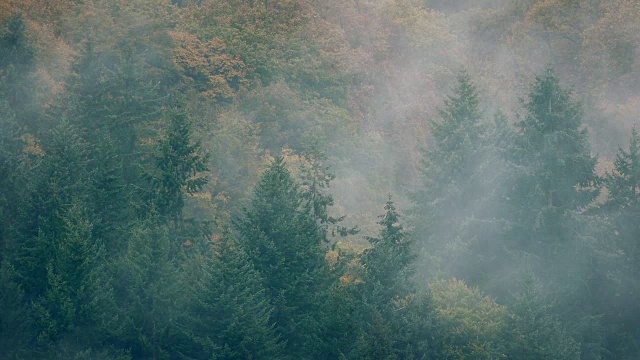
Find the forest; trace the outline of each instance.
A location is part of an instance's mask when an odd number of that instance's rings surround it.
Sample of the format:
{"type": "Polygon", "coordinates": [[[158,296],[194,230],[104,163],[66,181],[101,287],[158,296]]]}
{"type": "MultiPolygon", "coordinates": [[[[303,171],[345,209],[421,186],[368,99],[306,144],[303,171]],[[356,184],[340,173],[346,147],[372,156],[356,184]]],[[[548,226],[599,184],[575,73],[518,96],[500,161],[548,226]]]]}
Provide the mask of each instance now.
{"type": "Polygon", "coordinates": [[[640,134],[636,128],[640,112],[640,0],[0,0],[0,359],[223,359],[640,360],[640,134]]]}

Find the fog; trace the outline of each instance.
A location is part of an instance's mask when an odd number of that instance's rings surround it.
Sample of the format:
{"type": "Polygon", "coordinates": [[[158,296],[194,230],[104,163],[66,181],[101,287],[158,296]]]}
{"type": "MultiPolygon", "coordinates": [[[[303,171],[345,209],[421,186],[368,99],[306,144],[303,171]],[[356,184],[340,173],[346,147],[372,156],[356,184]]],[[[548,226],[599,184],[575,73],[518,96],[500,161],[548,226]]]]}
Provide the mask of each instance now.
{"type": "Polygon", "coordinates": [[[640,207],[640,147],[635,129],[640,111],[640,5],[634,0],[349,0],[181,0],[0,1],[0,218],[1,282],[0,358],[160,358],[531,359],[633,359],[639,357],[640,233],[635,221],[640,207]]]}

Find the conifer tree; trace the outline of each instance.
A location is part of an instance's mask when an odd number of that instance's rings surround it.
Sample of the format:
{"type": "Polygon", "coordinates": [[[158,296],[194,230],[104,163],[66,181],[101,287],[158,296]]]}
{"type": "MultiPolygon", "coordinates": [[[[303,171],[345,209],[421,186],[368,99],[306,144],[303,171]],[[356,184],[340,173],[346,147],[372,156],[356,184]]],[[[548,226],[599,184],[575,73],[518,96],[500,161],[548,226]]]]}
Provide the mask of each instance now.
{"type": "Polygon", "coordinates": [[[177,346],[179,354],[190,358],[225,359],[272,359],[283,358],[284,345],[279,339],[272,324],[271,315],[273,310],[263,286],[263,281],[239,243],[228,236],[215,239],[209,251],[190,260],[197,264],[196,268],[186,274],[185,283],[189,284],[187,289],[188,297],[185,313],[179,321],[178,327],[185,340],[181,346],[177,346]]]}
{"type": "Polygon", "coordinates": [[[559,321],[553,314],[547,300],[540,294],[540,286],[532,276],[528,276],[525,280],[522,292],[516,295],[512,307],[512,313],[508,315],[503,337],[507,347],[507,357],[526,360],[543,359],[574,360],[580,359],[580,346],[567,332],[559,321]]]}
{"type": "Polygon", "coordinates": [[[429,291],[419,292],[413,282],[413,264],[414,254],[413,241],[404,231],[390,196],[384,208],[385,212],[378,223],[381,227],[379,237],[367,238],[372,247],[364,251],[361,259],[363,270],[363,299],[368,311],[366,319],[371,322],[365,329],[365,335],[354,350],[355,358],[431,358],[439,354],[439,334],[432,300],[429,291]]]}
{"type": "Polygon", "coordinates": [[[433,142],[423,152],[421,168],[422,182],[411,198],[415,207],[412,212],[416,238],[423,257],[430,260],[425,262],[421,271],[424,276],[453,276],[475,282],[482,281],[484,272],[476,271],[483,267],[495,267],[495,263],[486,264],[495,257],[493,244],[502,227],[495,220],[500,196],[496,190],[501,188],[502,163],[499,159],[497,146],[506,123],[487,124],[483,120],[479,93],[469,74],[462,70],[450,95],[446,97],[443,107],[438,109],[440,119],[429,122],[433,142]]]}
{"type": "Polygon", "coordinates": [[[518,215],[533,220],[540,210],[557,208],[567,210],[573,210],[583,208],[593,200],[598,192],[597,188],[591,189],[598,181],[594,171],[596,160],[591,154],[586,129],[582,126],[583,112],[581,103],[573,99],[571,91],[562,88],[558,79],[552,69],[548,68],[542,74],[536,77],[524,105],[526,113],[523,119],[518,123],[519,133],[512,156],[512,161],[523,168],[523,173],[517,185],[514,201],[527,205],[520,210],[527,211],[518,215]]]}
{"type": "Polygon", "coordinates": [[[597,249],[604,255],[599,258],[597,272],[607,274],[607,279],[601,283],[595,295],[601,312],[605,315],[604,322],[612,324],[612,330],[610,335],[622,350],[621,354],[632,357],[640,346],[640,331],[636,325],[640,319],[640,306],[636,300],[640,295],[640,285],[637,281],[637,275],[640,271],[640,226],[637,220],[640,215],[640,135],[634,127],[631,133],[628,150],[619,149],[614,164],[614,170],[604,176],[603,182],[608,191],[607,201],[596,210],[605,221],[606,231],[601,237],[607,240],[597,249]],[[628,334],[622,339],[618,338],[621,333],[628,334]],[[617,281],[610,281],[611,276],[617,281]]]}
{"type": "Polygon", "coordinates": [[[586,216],[583,211],[595,198],[599,192],[599,179],[595,172],[596,158],[592,156],[586,130],[582,124],[583,112],[581,103],[573,98],[571,91],[563,88],[553,70],[548,68],[540,75],[535,77],[529,93],[523,104],[526,112],[520,122],[508,160],[515,172],[513,183],[507,195],[509,229],[505,233],[508,251],[519,264],[520,268],[529,267],[549,292],[565,306],[558,306],[556,315],[568,324],[575,332],[571,333],[590,353],[598,354],[600,325],[593,310],[594,296],[583,296],[594,292],[590,279],[596,258],[592,235],[585,229],[592,229],[597,226],[593,219],[586,216]]]}
{"type": "Polygon", "coordinates": [[[22,14],[18,12],[11,15],[7,21],[0,25],[0,99],[7,102],[8,106],[22,124],[28,124],[32,133],[36,128],[37,111],[33,105],[34,94],[36,90],[33,75],[35,69],[36,49],[29,41],[27,34],[27,24],[22,14]]]}
{"type": "Polygon", "coordinates": [[[171,351],[172,337],[177,310],[178,295],[184,290],[179,280],[174,260],[176,256],[167,225],[163,224],[159,215],[151,212],[146,219],[136,224],[128,241],[127,249],[121,258],[112,264],[112,270],[114,274],[114,291],[117,303],[118,326],[112,329],[111,336],[124,349],[129,349],[133,358],[169,358],[171,351]]]}
{"type": "Polygon", "coordinates": [[[75,201],[82,203],[88,195],[89,177],[87,170],[88,154],[87,145],[78,134],[78,130],[64,118],[57,126],[48,133],[43,145],[44,154],[31,174],[33,178],[26,184],[29,192],[28,198],[20,210],[17,220],[17,252],[13,260],[17,270],[23,278],[23,285],[28,299],[32,300],[43,295],[47,286],[47,267],[54,252],[54,244],[62,238],[65,230],[64,215],[71,204],[75,201]]]}
{"type": "Polygon", "coordinates": [[[46,267],[47,273],[47,287],[45,295],[35,302],[33,311],[36,317],[36,326],[39,330],[37,336],[38,344],[49,350],[54,346],[58,347],[68,345],[77,348],[96,346],[100,343],[100,335],[97,331],[107,322],[111,322],[113,314],[107,311],[113,309],[113,302],[110,280],[104,266],[104,249],[98,240],[93,238],[86,208],[82,203],[74,202],[62,217],[64,230],[60,237],[54,240],[52,257],[46,267]],[[72,334],[72,344],[59,344],[66,334],[72,334]]]}
{"type": "Polygon", "coordinates": [[[278,335],[287,343],[287,354],[311,358],[320,356],[323,343],[319,307],[323,300],[328,284],[328,272],[323,244],[326,240],[315,217],[303,203],[303,199],[298,186],[286,168],[282,158],[277,158],[264,173],[255,190],[250,209],[245,212],[244,218],[238,221],[236,225],[242,244],[255,268],[263,278],[268,297],[274,308],[272,318],[276,326],[278,335]]]}
{"type": "Polygon", "coordinates": [[[174,220],[182,219],[182,212],[184,205],[185,196],[193,194],[201,190],[208,180],[202,173],[207,171],[206,158],[203,154],[199,143],[192,143],[189,124],[185,114],[181,112],[173,112],[168,115],[166,133],[159,143],[156,158],[157,175],[152,177],[154,189],[153,194],[153,200],[160,214],[174,220]]]}
{"type": "Polygon", "coordinates": [[[385,212],[378,223],[381,227],[379,237],[368,237],[367,239],[371,245],[370,249],[365,250],[362,256],[362,263],[364,271],[365,286],[368,293],[374,297],[372,300],[380,304],[390,304],[394,298],[405,294],[412,289],[408,284],[412,275],[410,264],[414,257],[413,241],[405,233],[402,226],[399,222],[399,216],[390,196],[384,208],[385,212]]]}

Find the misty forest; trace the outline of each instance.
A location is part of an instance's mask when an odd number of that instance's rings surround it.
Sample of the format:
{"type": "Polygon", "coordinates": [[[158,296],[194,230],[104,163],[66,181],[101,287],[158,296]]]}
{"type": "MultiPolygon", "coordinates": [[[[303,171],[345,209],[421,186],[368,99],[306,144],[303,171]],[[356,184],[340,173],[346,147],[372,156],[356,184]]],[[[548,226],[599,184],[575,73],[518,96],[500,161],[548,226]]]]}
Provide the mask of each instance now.
{"type": "Polygon", "coordinates": [[[0,359],[229,359],[640,360],[640,130],[635,127],[640,119],[640,0],[0,0],[0,359]]]}

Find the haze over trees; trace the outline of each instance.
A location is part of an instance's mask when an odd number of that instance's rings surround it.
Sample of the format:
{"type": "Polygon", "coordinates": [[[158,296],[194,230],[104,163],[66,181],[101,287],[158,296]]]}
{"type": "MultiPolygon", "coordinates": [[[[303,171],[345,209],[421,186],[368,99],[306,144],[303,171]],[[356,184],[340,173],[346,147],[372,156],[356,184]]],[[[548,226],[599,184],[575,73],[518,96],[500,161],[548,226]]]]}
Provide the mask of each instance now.
{"type": "Polygon", "coordinates": [[[636,128],[640,100],[640,5],[634,0],[458,0],[327,0],[96,0],[0,1],[0,359],[497,359],[628,360],[640,358],[640,136],[636,128]]]}

